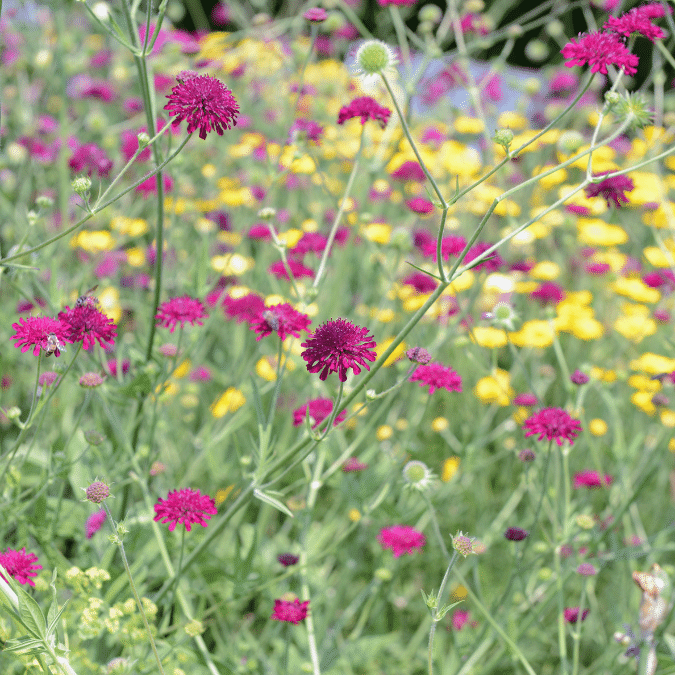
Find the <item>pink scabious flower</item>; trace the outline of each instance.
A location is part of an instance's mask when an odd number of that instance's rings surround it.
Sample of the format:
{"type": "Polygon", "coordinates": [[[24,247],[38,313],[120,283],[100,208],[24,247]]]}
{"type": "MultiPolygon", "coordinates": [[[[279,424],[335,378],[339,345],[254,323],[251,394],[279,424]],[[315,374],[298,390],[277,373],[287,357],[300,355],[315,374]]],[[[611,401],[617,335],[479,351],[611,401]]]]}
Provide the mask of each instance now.
{"type": "Polygon", "coordinates": [[[337,123],[341,126],[346,121],[355,118],[360,117],[362,126],[368,120],[378,121],[384,130],[392,111],[381,106],[371,97],[366,96],[353,99],[348,105],[341,108],[339,112],[337,123]]]}
{"type": "Polygon", "coordinates": [[[403,162],[403,164],[391,174],[392,178],[405,181],[409,180],[421,182],[426,181],[426,176],[420,165],[417,161],[410,160],[403,162]]]}
{"type": "MultiPolygon", "coordinates": [[[[621,175],[608,178],[598,183],[594,183],[590,184],[584,188],[586,196],[590,198],[600,195],[606,200],[608,209],[613,203],[617,208],[621,208],[623,204],[629,203],[629,200],[624,193],[632,191],[635,187],[633,182],[627,175],[621,175]]],[[[597,175],[602,175],[609,172],[608,170],[597,175]]]]}
{"type": "Polygon", "coordinates": [[[554,282],[550,281],[544,281],[530,294],[530,298],[536,299],[543,305],[556,305],[564,299],[565,293],[562,287],[554,282]]]}
{"type": "MultiPolygon", "coordinates": [[[[21,550],[16,550],[9,548],[0,554],[0,568],[4,568],[7,574],[20,583],[35,586],[31,578],[37,576],[37,570],[42,569],[42,566],[35,564],[38,559],[37,555],[33,553],[27,553],[24,546],[21,550]]],[[[0,571],[0,576],[6,581],[8,580],[0,571]]]]}
{"type": "Polygon", "coordinates": [[[431,363],[427,365],[419,365],[409,379],[410,382],[419,381],[421,387],[429,386],[429,395],[433,394],[435,390],[443,388],[451,392],[462,392],[462,380],[460,375],[451,368],[445,366],[440,363],[431,363]]]}
{"type": "Polygon", "coordinates": [[[265,309],[264,299],[256,294],[250,293],[238,298],[234,298],[228,295],[224,299],[222,304],[226,316],[231,319],[235,319],[237,323],[247,322],[249,323],[255,320],[258,315],[265,309]]]}
{"type": "Polygon", "coordinates": [[[69,342],[69,327],[58,319],[47,317],[31,317],[25,318],[21,317],[18,323],[11,324],[16,333],[11,338],[15,343],[15,347],[20,348],[23,353],[33,347],[33,356],[38,356],[42,348],[48,355],[54,354],[57,358],[60,354],[60,348],[64,342],[69,342]]]}
{"type": "Polygon", "coordinates": [[[183,524],[189,533],[194,522],[207,528],[207,520],[217,512],[213,499],[207,495],[201,495],[199,490],[194,490],[190,488],[170,491],[166,500],[160,498],[154,506],[156,514],[153,521],[169,522],[169,531],[173,531],[178,524],[183,524]]]}
{"type": "Polygon", "coordinates": [[[598,488],[608,486],[613,482],[613,478],[606,473],[602,479],[596,470],[586,470],[574,474],[573,481],[573,488],[578,489],[583,487],[590,488],[598,488]]]}
{"type": "Polygon", "coordinates": [[[68,306],[58,314],[58,318],[68,329],[67,337],[69,342],[77,342],[82,341],[82,347],[86,350],[94,346],[97,342],[102,348],[109,348],[113,346],[117,333],[114,321],[97,308],[97,300],[91,297],[87,300],[93,300],[93,303],[78,300],[76,304],[72,309],[68,306]]]}
{"type": "Polygon", "coordinates": [[[432,212],[435,206],[428,200],[421,197],[415,197],[405,201],[406,206],[415,213],[422,215],[426,215],[432,212]]]}
{"type": "Polygon", "coordinates": [[[291,255],[299,259],[307,253],[312,252],[320,254],[324,251],[327,243],[327,238],[323,235],[317,232],[312,233],[305,232],[295,246],[290,251],[291,255]]]}
{"type": "Polygon", "coordinates": [[[513,404],[516,405],[530,407],[536,405],[538,401],[536,396],[531,393],[522,393],[517,395],[513,400],[513,404]]]}
{"type": "MultiPolygon", "coordinates": [[[[450,235],[443,238],[441,242],[441,255],[444,261],[449,260],[450,256],[458,256],[464,249],[466,245],[466,239],[460,235],[450,235]]],[[[430,236],[426,237],[426,233],[422,234],[422,230],[416,233],[416,245],[424,257],[432,257],[435,262],[437,261],[437,248],[436,239],[430,236]]]]}
{"type": "MultiPolygon", "coordinates": [[[[136,192],[141,193],[144,199],[147,199],[149,196],[157,194],[158,177],[155,174],[139,184],[135,189],[136,192]]],[[[165,193],[171,191],[173,187],[173,179],[167,174],[163,174],[163,188],[165,193]]]]}
{"type": "Polygon", "coordinates": [[[525,539],[528,535],[528,531],[518,527],[510,527],[505,531],[504,535],[507,540],[514,541],[521,541],[525,539]]]}
{"type": "Polygon", "coordinates": [[[285,567],[291,566],[297,564],[299,560],[299,557],[294,555],[290,553],[282,553],[277,556],[277,561],[285,567]]]}
{"type": "Polygon", "coordinates": [[[580,609],[579,607],[570,607],[564,609],[564,620],[568,623],[575,624],[580,621],[584,621],[589,612],[589,609],[584,609],[580,617],[579,613],[580,609]]]}
{"type": "Polygon", "coordinates": [[[479,35],[487,35],[490,31],[490,27],[483,16],[481,14],[473,13],[468,13],[461,18],[461,29],[463,34],[471,33],[475,33],[479,35]]]}
{"type": "Polygon", "coordinates": [[[304,119],[300,118],[300,119],[295,120],[289,131],[289,137],[288,142],[293,143],[296,139],[304,136],[306,140],[316,145],[320,145],[320,142],[324,129],[321,125],[311,120],[304,119]]]}
{"type": "Polygon", "coordinates": [[[208,314],[200,300],[185,295],[185,296],[173,298],[161,304],[155,317],[157,320],[157,326],[169,328],[171,333],[173,333],[177,325],[182,329],[186,323],[193,325],[203,325],[202,319],[207,318],[208,314]]]}
{"type": "Polygon", "coordinates": [[[472,627],[477,627],[477,621],[469,621],[469,610],[464,610],[458,609],[453,612],[451,622],[452,628],[457,631],[460,631],[464,626],[468,624],[472,627]]]}
{"type": "Polygon", "coordinates": [[[307,617],[309,600],[301,603],[297,597],[292,602],[279,599],[275,599],[274,612],[270,618],[273,620],[287,622],[296,625],[307,617]]]}
{"type": "Polygon", "coordinates": [[[606,75],[608,64],[624,70],[627,75],[636,75],[639,59],[629,51],[622,41],[620,37],[613,33],[599,32],[593,32],[586,34],[581,34],[576,40],[572,38],[560,51],[566,60],[565,65],[570,68],[576,66],[583,66],[587,64],[591,65],[591,72],[599,72],[606,75]]]}
{"type": "Polygon", "coordinates": [[[101,510],[92,514],[88,517],[85,525],[86,535],[86,539],[91,539],[95,533],[101,529],[106,519],[106,513],[105,509],[101,509],[101,510]]]}
{"type": "Polygon", "coordinates": [[[168,96],[170,102],[163,108],[168,111],[170,116],[176,116],[172,123],[175,128],[184,120],[188,121],[187,131],[189,135],[199,128],[199,137],[204,140],[208,132],[215,130],[218,135],[222,135],[225,129],[229,129],[235,125],[239,112],[239,106],[231,92],[220,80],[207,75],[198,75],[179,82],[168,96]]]}
{"type": "Polygon", "coordinates": [[[391,549],[395,558],[397,558],[404,554],[412,554],[415,549],[421,551],[426,542],[424,534],[418,531],[414,527],[403,525],[395,525],[390,527],[382,529],[378,536],[378,540],[384,550],[391,549]]]}
{"type": "Polygon", "coordinates": [[[401,283],[405,285],[409,285],[413,287],[417,293],[426,294],[433,292],[437,288],[438,282],[434,278],[420,272],[415,272],[402,279],[401,283]]]}
{"type": "Polygon", "coordinates": [[[105,151],[93,143],[89,143],[81,145],[75,141],[75,146],[74,151],[68,162],[70,169],[77,173],[84,172],[91,177],[94,171],[99,178],[107,178],[113,166],[113,161],[109,159],[105,151]]]}
{"type": "MultiPolygon", "coordinates": [[[[308,410],[313,429],[320,425],[332,413],[333,407],[333,403],[331,399],[325,398],[316,398],[308,401],[305,405],[298,408],[293,411],[293,425],[297,427],[304,423],[308,410]]],[[[346,418],[347,411],[343,410],[335,418],[333,425],[336,426],[346,418]]]]}
{"type": "Polygon", "coordinates": [[[325,380],[330,372],[337,372],[341,382],[345,382],[347,378],[347,373],[350,367],[357,376],[361,371],[359,364],[369,370],[369,366],[365,361],[376,361],[376,354],[374,350],[376,343],[367,328],[357,326],[343,319],[329,320],[317,329],[301,346],[305,348],[301,355],[307,363],[306,369],[311,373],[320,372],[320,380],[325,380]]]}
{"type": "MultiPolygon", "coordinates": [[[[603,28],[627,37],[634,33],[639,33],[653,42],[658,39],[663,39],[666,33],[659,27],[654,25],[650,19],[662,17],[665,15],[664,8],[660,3],[657,2],[635,7],[630,10],[619,17],[609,17],[608,21],[604,24],[603,28]]],[[[671,14],[672,9],[668,8],[671,14]]]]}
{"type": "Polygon", "coordinates": [[[524,425],[527,430],[525,436],[538,435],[538,440],[555,440],[558,445],[562,446],[564,440],[569,441],[570,445],[573,445],[575,439],[582,429],[579,421],[573,418],[564,410],[560,408],[544,408],[525,420],[524,425]]]}
{"type": "Polygon", "coordinates": [[[319,23],[324,21],[328,17],[326,10],[320,7],[312,7],[307,10],[303,15],[303,16],[307,21],[319,23]]]}
{"type": "MultiPolygon", "coordinates": [[[[294,279],[309,278],[314,278],[314,271],[296,260],[289,258],[287,264],[294,279]]],[[[289,280],[288,272],[282,260],[271,264],[268,270],[269,272],[278,278],[282,279],[289,280]]]]}
{"type": "MultiPolygon", "coordinates": [[[[498,271],[504,262],[500,255],[494,250],[488,257],[484,259],[477,265],[472,268],[476,271],[484,269],[489,272],[493,272],[498,271]]],[[[491,244],[484,242],[479,242],[469,249],[463,261],[465,265],[477,258],[490,248],[491,248],[491,244]]]]}
{"type": "Polygon", "coordinates": [[[348,473],[361,471],[367,469],[369,465],[360,461],[357,457],[350,457],[345,463],[342,468],[343,473],[348,473]]]}
{"type": "Polygon", "coordinates": [[[298,338],[300,337],[300,331],[310,332],[306,329],[312,321],[307,315],[297,311],[288,303],[281,303],[266,308],[260,312],[256,318],[250,324],[250,329],[259,334],[256,340],[258,341],[275,331],[283,342],[288,335],[298,338]]]}

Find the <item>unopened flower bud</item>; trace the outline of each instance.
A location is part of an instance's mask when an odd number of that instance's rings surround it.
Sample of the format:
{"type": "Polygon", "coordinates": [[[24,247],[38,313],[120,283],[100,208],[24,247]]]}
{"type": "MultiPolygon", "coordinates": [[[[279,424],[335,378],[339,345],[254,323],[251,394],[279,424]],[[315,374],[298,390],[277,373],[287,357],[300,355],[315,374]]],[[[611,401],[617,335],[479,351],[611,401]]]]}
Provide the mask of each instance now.
{"type": "Polygon", "coordinates": [[[440,22],[442,17],[442,10],[438,6],[429,4],[422,7],[419,12],[418,17],[421,22],[428,22],[432,24],[436,24],[440,22]]]}
{"type": "Polygon", "coordinates": [[[381,73],[396,63],[396,58],[393,52],[389,46],[383,42],[378,40],[368,40],[361,45],[356,54],[356,64],[363,74],[368,75],[373,75],[381,73]]]}
{"type": "Polygon", "coordinates": [[[79,176],[74,178],[71,184],[71,186],[74,192],[82,196],[83,196],[90,191],[92,183],[90,178],[86,176],[79,176]]]}
{"type": "Polygon", "coordinates": [[[139,132],[137,135],[138,142],[139,144],[139,148],[142,149],[146,147],[149,143],[151,139],[149,135],[145,132],[139,132]]]}
{"type": "Polygon", "coordinates": [[[503,146],[507,151],[514,138],[513,130],[512,132],[510,129],[503,128],[495,131],[494,140],[496,144],[503,146]]]}
{"type": "Polygon", "coordinates": [[[110,490],[108,485],[101,481],[95,481],[85,489],[86,499],[98,505],[110,496],[110,490]]]}

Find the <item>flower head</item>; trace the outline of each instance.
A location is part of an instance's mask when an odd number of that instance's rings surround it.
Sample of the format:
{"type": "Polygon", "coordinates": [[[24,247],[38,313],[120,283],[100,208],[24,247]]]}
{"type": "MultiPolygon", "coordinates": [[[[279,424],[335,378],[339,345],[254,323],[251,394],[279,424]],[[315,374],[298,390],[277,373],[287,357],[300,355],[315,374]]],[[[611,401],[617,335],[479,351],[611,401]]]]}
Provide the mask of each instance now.
{"type": "Polygon", "coordinates": [[[101,529],[106,519],[106,512],[104,508],[88,516],[85,524],[86,538],[91,539],[96,532],[101,529]]]}
{"type": "Polygon", "coordinates": [[[201,495],[199,490],[188,488],[171,491],[165,500],[160,498],[154,506],[156,514],[153,521],[169,522],[169,531],[173,531],[177,524],[184,524],[189,533],[194,522],[207,528],[207,520],[217,512],[213,499],[207,495],[201,495]]]}
{"type": "Polygon", "coordinates": [[[411,362],[416,363],[423,365],[429,364],[431,360],[431,356],[425,348],[421,347],[415,347],[407,350],[405,354],[406,356],[411,362]]]}
{"type": "Polygon", "coordinates": [[[405,483],[405,487],[417,490],[421,492],[425,491],[433,485],[435,477],[432,471],[422,461],[414,460],[407,463],[403,469],[403,476],[405,483]]]}
{"type": "Polygon", "coordinates": [[[299,560],[299,557],[294,555],[290,553],[282,553],[277,556],[277,561],[285,567],[291,566],[297,564],[299,560]]]}
{"type": "MultiPolygon", "coordinates": [[[[664,16],[665,12],[663,6],[658,2],[645,5],[634,7],[630,10],[619,17],[610,16],[603,28],[623,36],[627,37],[634,33],[639,33],[653,42],[658,39],[663,39],[665,35],[664,31],[659,27],[654,25],[651,21],[652,18],[658,18],[664,16]]],[[[672,9],[668,8],[671,13],[672,9]]]]}
{"type": "Polygon", "coordinates": [[[579,612],[580,608],[578,607],[570,607],[564,609],[564,620],[568,623],[576,624],[579,621],[584,621],[589,612],[589,609],[584,609],[580,616],[579,612]]]}
{"type": "Polygon", "coordinates": [[[571,446],[576,437],[582,429],[579,421],[571,417],[565,410],[558,408],[544,408],[524,421],[524,426],[527,430],[525,436],[538,435],[538,440],[555,440],[560,447],[563,443],[563,440],[568,440],[571,446]]]}
{"type": "Polygon", "coordinates": [[[366,121],[371,120],[378,121],[384,130],[392,111],[381,106],[371,97],[366,96],[352,100],[349,105],[342,107],[339,112],[337,123],[341,125],[348,120],[359,117],[361,118],[361,124],[365,124],[366,121]]]}
{"type": "Polygon", "coordinates": [[[451,392],[462,392],[462,383],[461,376],[451,368],[438,363],[430,363],[427,365],[419,365],[409,379],[412,382],[419,381],[421,386],[429,386],[429,395],[433,394],[436,389],[443,388],[451,392]]]}
{"type": "Polygon", "coordinates": [[[170,116],[176,116],[172,123],[175,128],[184,120],[188,121],[187,133],[191,134],[199,127],[199,137],[204,140],[208,132],[214,130],[221,136],[225,130],[236,124],[239,113],[239,106],[231,92],[220,80],[207,75],[198,75],[179,82],[168,96],[169,103],[163,108],[168,111],[170,116]]]}
{"type": "MultiPolygon", "coordinates": [[[[304,421],[309,409],[310,421],[313,429],[319,426],[331,413],[333,409],[333,402],[327,398],[319,398],[310,400],[303,406],[293,411],[293,426],[300,426],[304,421]]],[[[346,418],[347,411],[345,409],[337,415],[333,423],[335,427],[346,418]]]]}
{"type": "Polygon", "coordinates": [[[21,317],[18,323],[11,324],[16,333],[11,338],[15,343],[15,347],[20,348],[23,353],[33,347],[33,355],[37,356],[42,348],[48,355],[53,354],[57,358],[60,354],[60,350],[63,349],[62,342],[69,342],[68,336],[69,328],[62,321],[49,317],[21,317]]]}
{"type": "Polygon", "coordinates": [[[342,468],[343,473],[348,473],[361,471],[367,469],[369,465],[360,461],[357,457],[350,457],[345,463],[342,468]]]}
{"type": "Polygon", "coordinates": [[[307,315],[297,311],[289,303],[282,303],[263,309],[258,315],[250,324],[250,328],[260,335],[255,339],[259,340],[275,331],[283,342],[288,335],[298,338],[300,337],[300,331],[308,332],[307,327],[312,322],[307,315]]]}
{"type": "Polygon", "coordinates": [[[231,319],[235,319],[237,323],[248,322],[252,322],[265,308],[264,299],[256,294],[250,293],[238,298],[227,295],[223,301],[223,308],[227,317],[231,319]]]}
{"type": "Polygon", "coordinates": [[[378,536],[378,540],[384,550],[391,549],[395,558],[397,558],[404,554],[412,554],[415,549],[421,551],[426,542],[424,534],[418,531],[414,527],[403,525],[395,525],[387,528],[383,528],[378,536]]]}
{"type": "Polygon", "coordinates": [[[102,347],[107,348],[114,346],[114,340],[117,335],[116,326],[112,320],[98,309],[96,299],[89,296],[83,296],[92,301],[80,303],[79,298],[72,310],[69,306],[58,314],[58,318],[67,328],[68,332],[67,337],[69,342],[77,342],[82,341],[82,347],[87,350],[97,343],[102,347]]]}
{"type": "Polygon", "coordinates": [[[320,380],[325,380],[330,372],[337,372],[341,382],[345,382],[347,378],[347,373],[350,367],[357,376],[361,371],[359,365],[369,370],[369,366],[365,361],[376,361],[376,354],[374,350],[376,343],[371,335],[367,334],[369,329],[357,326],[343,319],[329,320],[317,329],[301,346],[306,348],[301,355],[307,363],[307,370],[311,373],[320,372],[320,380]]]}
{"type": "Polygon", "coordinates": [[[288,622],[296,625],[307,617],[309,600],[301,603],[297,597],[292,601],[288,601],[280,599],[275,599],[274,611],[271,617],[272,620],[288,622]]]}
{"type": "MultiPolygon", "coordinates": [[[[42,566],[35,564],[38,559],[37,555],[33,553],[26,553],[25,546],[20,550],[16,550],[9,548],[0,554],[0,569],[3,567],[6,573],[20,583],[35,586],[31,578],[37,576],[37,570],[42,569],[42,566]]],[[[6,577],[0,572],[0,576],[6,581],[6,577]]]]}
{"type": "Polygon", "coordinates": [[[582,385],[588,383],[590,377],[584,373],[580,369],[576,369],[570,377],[570,381],[574,384],[578,385],[582,385]]]}
{"type": "MultiPolygon", "coordinates": [[[[633,182],[628,176],[622,175],[608,178],[597,183],[593,183],[586,186],[584,190],[587,197],[591,198],[600,195],[606,200],[607,208],[611,207],[612,201],[617,208],[630,202],[624,193],[632,191],[635,187],[633,182]]],[[[609,173],[609,171],[600,173],[609,173]]]]}
{"type": "Polygon", "coordinates": [[[452,539],[453,548],[464,557],[466,557],[471,554],[475,553],[474,546],[474,539],[464,534],[460,530],[452,539]]]}
{"type": "Polygon", "coordinates": [[[593,470],[586,470],[575,474],[574,473],[573,484],[574,489],[578,489],[582,487],[593,488],[598,488],[608,486],[613,482],[612,476],[605,474],[603,479],[597,471],[593,470]]]}
{"type": "Polygon", "coordinates": [[[527,537],[529,533],[525,530],[521,528],[515,527],[510,527],[505,531],[504,535],[507,540],[514,541],[519,541],[523,540],[527,537]]]}
{"type": "Polygon", "coordinates": [[[155,317],[157,320],[157,326],[169,328],[171,333],[173,333],[177,325],[182,329],[185,323],[203,325],[202,319],[207,318],[208,315],[201,301],[186,295],[181,297],[173,298],[161,304],[155,317]]]}
{"type": "Polygon", "coordinates": [[[320,7],[311,7],[303,14],[303,18],[310,22],[317,23],[323,22],[327,18],[327,14],[326,10],[320,7]]]}
{"type": "Polygon", "coordinates": [[[390,74],[397,61],[396,56],[390,47],[385,43],[379,40],[366,40],[359,48],[356,53],[355,62],[355,70],[357,75],[361,75],[367,78],[366,82],[372,78],[378,78],[380,74],[390,74]]]}
{"type": "Polygon", "coordinates": [[[595,32],[581,35],[576,39],[572,38],[570,42],[565,45],[561,51],[566,60],[565,64],[568,68],[589,64],[592,72],[598,72],[607,75],[607,65],[612,65],[623,69],[627,75],[634,75],[637,71],[638,57],[632,54],[616,34],[603,32],[595,32]]]}
{"type": "Polygon", "coordinates": [[[108,485],[102,481],[97,480],[90,484],[85,491],[86,499],[91,502],[97,504],[101,503],[110,496],[110,489],[108,485]]]}

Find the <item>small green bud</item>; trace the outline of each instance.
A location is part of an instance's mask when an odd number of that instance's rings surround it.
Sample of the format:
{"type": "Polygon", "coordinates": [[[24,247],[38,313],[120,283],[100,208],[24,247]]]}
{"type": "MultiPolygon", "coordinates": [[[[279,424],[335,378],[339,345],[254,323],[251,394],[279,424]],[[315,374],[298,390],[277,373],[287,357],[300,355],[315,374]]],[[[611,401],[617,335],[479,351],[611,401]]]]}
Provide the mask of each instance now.
{"type": "Polygon", "coordinates": [[[493,140],[499,145],[503,146],[506,151],[512,142],[514,137],[513,131],[505,128],[501,128],[496,130],[493,140]]]}
{"type": "Polygon", "coordinates": [[[608,106],[612,107],[616,105],[621,101],[621,97],[619,93],[615,91],[610,91],[605,94],[605,101],[608,106]]]}
{"type": "Polygon", "coordinates": [[[73,191],[81,196],[83,196],[89,192],[91,188],[92,182],[90,178],[86,176],[79,176],[74,178],[71,184],[73,191]]]}
{"type": "Polygon", "coordinates": [[[375,75],[383,72],[392,66],[396,63],[396,58],[393,52],[389,46],[383,42],[378,40],[368,40],[361,45],[356,54],[356,64],[363,75],[375,75]]]}
{"type": "Polygon", "coordinates": [[[137,136],[137,137],[139,144],[139,148],[142,149],[146,147],[149,143],[151,139],[149,135],[145,132],[139,132],[137,136]]]}
{"type": "Polygon", "coordinates": [[[584,138],[580,132],[572,130],[568,131],[565,131],[560,137],[557,144],[558,150],[566,154],[572,154],[578,151],[586,142],[584,138]]]}
{"type": "Polygon", "coordinates": [[[524,31],[522,27],[518,24],[511,24],[507,29],[507,36],[510,38],[517,38],[522,36],[524,31]]]}
{"type": "Polygon", "coordinates": [[[18,419],[21,414],[21,410],[16,405],[4,410],[5,416],[10,420],[18,419]]]}
{"type": "Polygon", "coordinates": [[[262,207],[258,212],[257,216],[263,220],[271,220],[276,217],[277,210],[272,207],[262,207]]]}
{"type": "Polygon", "coordinates": [[[375,578],[381,581],[390,581],[393,577],[392,573],[389,569],[383,568],[378,568],[374,574],[375,578]]]}
{"type": "Polygon", "coordinates": [[[421,22],[427,22],[431,24],[437,24],[441,21],[442,17],[442,10],[438,6],[429,4],[422,7],[419,12],[418,17],[421,22]]]}
{"type": "Polygon", "coordinates": [[[533,39],[528,42],[525,48],[525,56],[532,61],[539,63],[544,61],[549,57],[550,51],[546,43],[538,39],[533,39]]]}
{"type": "Polygon", "coordinates": [[[54,199],[46,195],[41,195],[36,198],[36,206],[42,209],[45,208],[50,208],[54,205],[54,199]]]}
{"type": "Polygon", "coordinates": [[[552,37],[557,38],[565,35],[565,30],[563,24],[558,20],[554,20],[545,24],[545,29],[548,34],[552,37]]]}
{"type": "Polygon", "coordinates": [[[637,93],[631,93],[621,99],[618,106],[618,110],[626,117],[631,117],[631,125],[633,128],[637,127],[642,128],[647,125],[652,121],[654,114],[652,110],[648,109],[646,99],[641,95],[637,93]]]}

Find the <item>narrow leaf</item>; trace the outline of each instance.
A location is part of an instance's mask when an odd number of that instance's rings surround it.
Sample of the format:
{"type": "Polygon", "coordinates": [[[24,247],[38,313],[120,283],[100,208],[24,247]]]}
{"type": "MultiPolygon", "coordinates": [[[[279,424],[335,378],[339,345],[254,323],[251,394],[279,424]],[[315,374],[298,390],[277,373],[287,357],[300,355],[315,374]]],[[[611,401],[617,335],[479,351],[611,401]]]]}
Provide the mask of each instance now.
{"type": "Polygon", "coordinates": [[[43,613],[37,602],[27,593],[22,589],[18,587],[19,611],[19,615],[26,629],[34,635],[32,636],[44,639],[46,636],[46,621],[43,613]]]}
{"type": "Polygon", "coordinates": [[[284,513],[290,517],[294,517],[293,513],[279,500],[267,494],[256,488],[254,491],[254,496],[264,502],[272,506],[281,512],[284,513]]]}

